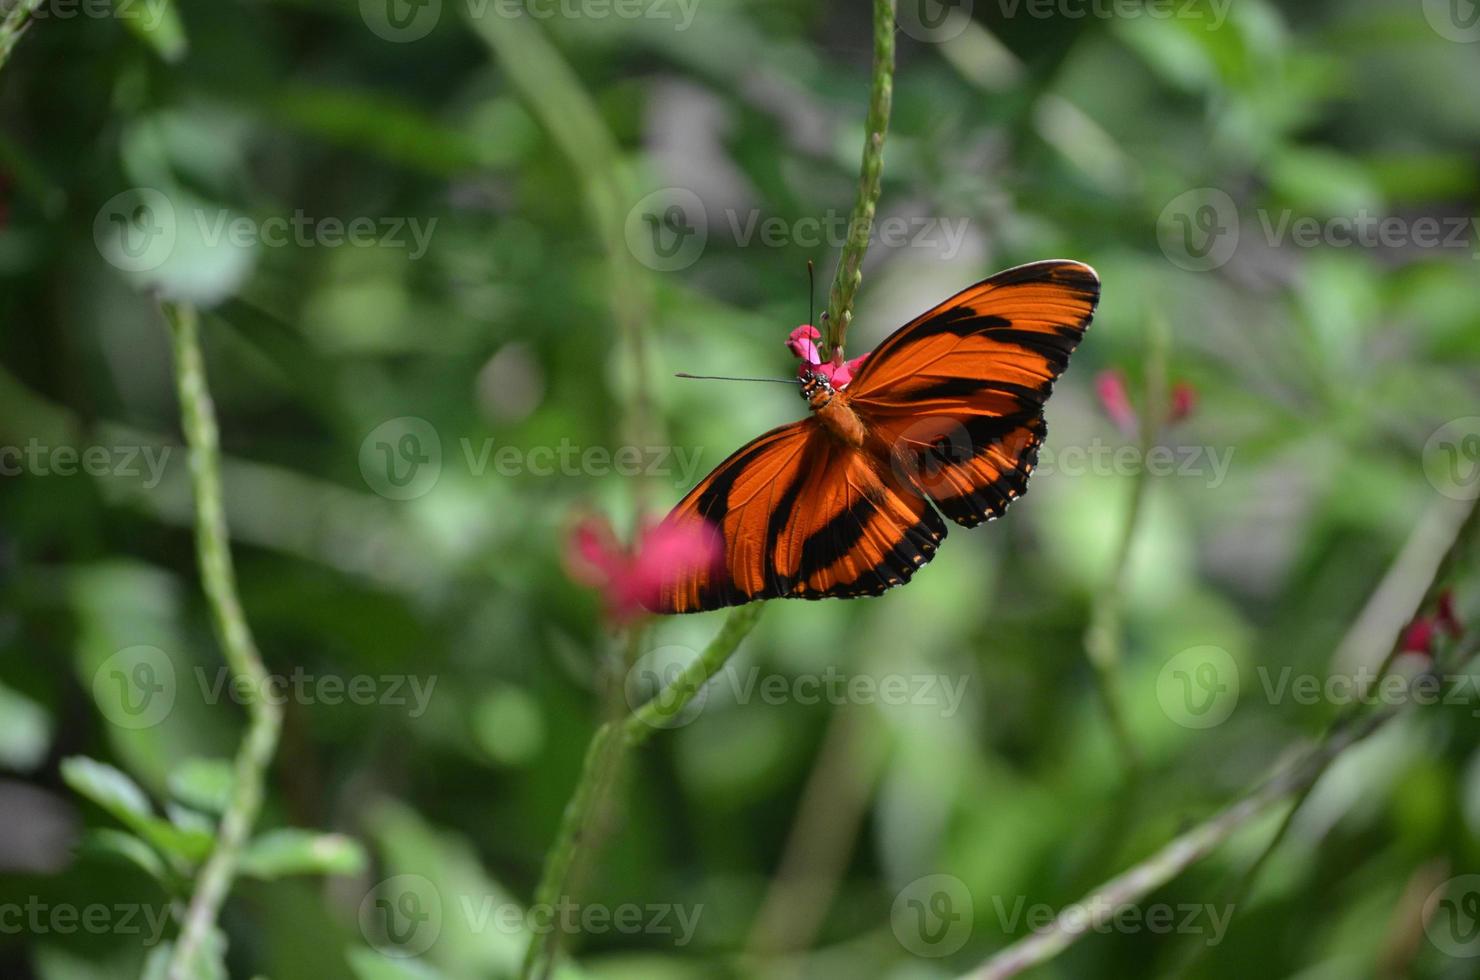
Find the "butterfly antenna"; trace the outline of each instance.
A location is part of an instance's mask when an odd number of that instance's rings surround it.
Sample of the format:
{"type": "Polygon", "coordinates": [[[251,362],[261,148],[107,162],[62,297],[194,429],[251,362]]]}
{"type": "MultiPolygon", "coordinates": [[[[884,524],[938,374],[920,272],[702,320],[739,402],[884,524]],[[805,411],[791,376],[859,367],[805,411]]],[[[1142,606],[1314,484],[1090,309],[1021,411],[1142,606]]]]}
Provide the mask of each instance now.
{"type": "Polygon", "coordinates": [[[809,281],[809,311],[806,323],[810,324],[814,324],[815,280],[814,263],[810,258],[806,261],[809,281]]]}
{"type": "Polygon", "coordinates": [[[799,378],[770,378],[748,377],[716,376],[701,376],[679,371],[674,377],[698,380],[716,380],[761,382],[795,384],[801,383],[799,378]]]}

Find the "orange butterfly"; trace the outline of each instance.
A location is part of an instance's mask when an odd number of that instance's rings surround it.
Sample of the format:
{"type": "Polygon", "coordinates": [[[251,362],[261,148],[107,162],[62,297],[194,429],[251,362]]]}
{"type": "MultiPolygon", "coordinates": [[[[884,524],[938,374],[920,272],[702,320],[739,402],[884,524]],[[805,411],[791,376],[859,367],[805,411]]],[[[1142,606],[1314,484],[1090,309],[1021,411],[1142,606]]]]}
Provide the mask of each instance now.
{"type": "Polygon", "coordinates": [[[711,560],[669,569],[648,605],[656,613],[688,613],[779,597],[812,599],[876,595],[907,580],[932,557],[947,528],[927,498],[946,516],[968,528],[997,517],[1024,492],[1046,432],[1043,410],[1052,388],[1091,321],[1100,294],[1099,278],[1089,265],[1054,259],[1009,269],[968,288],[902,327],[867,357],[848,385],[835,388],[823,370],[803,365],[801,390],[813,415],[772,430],[737,451],[685,496],[663,525],[716,529],[724,548],[711,560]]]}

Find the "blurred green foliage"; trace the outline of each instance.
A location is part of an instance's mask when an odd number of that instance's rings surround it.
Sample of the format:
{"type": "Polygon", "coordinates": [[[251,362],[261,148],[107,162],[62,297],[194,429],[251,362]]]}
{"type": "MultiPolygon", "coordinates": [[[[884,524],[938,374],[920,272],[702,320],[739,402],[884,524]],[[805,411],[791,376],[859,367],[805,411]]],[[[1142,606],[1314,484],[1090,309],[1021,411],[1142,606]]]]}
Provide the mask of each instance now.
{"type": "MultiPolygon", "coordinates": [[[[805,260],[829,276],[839,243],[815,232],[853,204],[871,44],[864,5],[717,1],[610,7],[453,2],[115,3],[106,17],[45,3],[0,75],[0,766],[0,909],[169,908],[210,842],[244,715],[221,668],[194,566],[190,489],[156,291],[200,303],[243,601],[269,667],[292,693],[258,835],[222,920],[230,976],[383,979],[510,976],[529,926],[495,913],[528,899],[596,722],[622,705],[624,659],[701,648],[719,626],[714,613],[652,623],[629,646],[560,566],[572,515],[597,508],[626,528],[659,514],[742,441],[804,410],[786,388],[673,381],[671,372],[778,375],[794,366],[780,344],[805,312],[805,260]],[[682,269],[652,269],[640,203],[687,190],[703,204],[704,247],[682,269]],[[139,719],[131,683],[173,683],[163,717],[139,719]],[[374,924],[390,908],[431,916],[406,942],[374,924]],[[392,476],[436,446],[441,461],[402,486],[392,476]],[[660,473],[625,476],[613,462],[625,446],[660,473]]],[[[1341,0],[1154,5],[982,3],[944,10],[905,2],[880,216],[910,231],[869,251],[849,351],[864,352],[919,310],[1001,267],[1058,255],[1091,262],[1105,281],[1101,312],[1048,410],[1052,458],[1005,520],[952,538],[912,585],[872,600],[774,604],[694,719],[657,737],[634,761],[582,896],[592,909],[661,905],[697,914],[695,930],[590,928],[571,940],[582,977],[953,977],[1030,930],[1022,909],[1065,905],[1239,794],[1343,710],[1339,697],[1300,698],[1280,678],[1342,676],[1380,659],[1408,618],[1473,480],[1480,337],[1476,216],[1480,203],[1480,61],[1457,5],[1341,0]],[[1081,642],[1127,512],[1137,457],[1094,399],[1095,374],[1115,367],[1139,387],[1152,311],[1172,327],[1171,375],[1196,387],[1196,412],[1162,438],[1191,469],[1152,478],[1128,576],[1122,690],[1145,772],[1126,785],[1081,642]],[[960,706],[760,695],[746,680],[776,676],[790,693],[830,671],[964,683],[960,706]],[[937,873],[969,887],[966,940],[940,958],[911,951],[897,900],[937,873]],[[1177,701],[1178,679],[1221,657],[1225,721],[1205,727],[1177,701]],[[756,956],[761,908],[803,940],[807,952],[756,956]],[[821,878],[789,891],[771,884],[792,835],[821,878]],[[1341,229],[1368,216],[1398,220],[1392,240],[1346,244],[1341,229]],[[1422,218],[1462,233],[1425,246],[1422,218]]],[[[1187,962],[1192,977],[1475,976],[1475,963],[1424,932],[1446,880],[1480,868],[1480,688],[1409,714],[1337,763],[1220,934],[1126,928],[1089,936],[1031,977],[1173,976],[1187,962]]],[[[0,917],[0,974],[76,980],[139,974],[173,934],[20,922],[0,917]]],[[[1216,906],[1275,829],[1275,813],[1151,899],[1176,908],[1216,906]]],[[[1453,585],[1462,621],[1480,614],[1475,575],[1463,564],[1453,585]]]]}

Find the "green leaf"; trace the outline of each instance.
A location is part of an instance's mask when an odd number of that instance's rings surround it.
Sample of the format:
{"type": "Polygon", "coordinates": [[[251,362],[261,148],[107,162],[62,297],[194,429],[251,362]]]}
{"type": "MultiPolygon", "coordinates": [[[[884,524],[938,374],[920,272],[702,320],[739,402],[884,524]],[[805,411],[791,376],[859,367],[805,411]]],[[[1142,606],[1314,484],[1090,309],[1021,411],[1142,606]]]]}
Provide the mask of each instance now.
{"type": "Polygon", "coordinates": [[[36,768],[44,759],[51,740],[52,720],[44,707],[0,683],[0,765],[18,771],[27,771],[36,768]]]}
{"type": "Polygon", "coordinates": [[[153,48],[164,61],[172,63],[179,61],[187,51],[188,43],[183,26],[173,0],[154,0],[154,2],[138,6],[139,13],[132,16],[124,16],[121,12],[119,18],[131,32],[153,48]]]}
{"type": "Polygon", "coordinates": [[[226,809],[234,783],[234,774],[230,760],[211,758],[189,758],[179,765],[168,776],[169,791],[174,798],[197,810],[219,815],[226,809]]]}
{"type": "Polygon", "coordinates": [[[211,836],[215,833],[216,825],[210,816],[193,809],[172,802],[166,804],[165,810],[171,824],[181,830],[202,832],[211,836]]]}
{"type": "Polygon", "coordinates": [[[131,824],[135,819],[152,817],[150,805],[146,794],[131,778],[117,768],[84,756],[74,756],[63,760],[60,765],[61,776],[70,788],[98,805],[122,822],[131,824]]]}
{"type": "Polygon", "coordinates": [[[359,980],[440,980],[444,975],[429,964],[415,959],[393,959],[365,947],[352,947],[346,951],[346,958],[355,977],[359,980]]]}
{"type": "Polygon", "coordinates": [[[178,827],[154,815],[144,792],[131,778],[116,768],[86,757],[77,756],[63,760],[61,770],[64,781],[75,791],[98,805],[166,855],[194,863],[204,860],[213,845],[214,835],[199,829],[178,827]]]}
{"type": "Polygon", "coordinates": [[[244,851],[238,867],[242,874],[264,879],[271,879],[292,874],[356,874],[366,866],[366,856],[359,842],[341,834],[321,833],[295,828],[286,828],[267,832],[252,841],[244,851]]]}
{"type": "Polygon", "coordinates": [[[171,882],[172,876],[158,853],[139,837],[126,832],[110,828],[100,828],[88,831],[82,842],[84,852],[121,860],[139,867],[158,881],[167,884],[171,882]]]}

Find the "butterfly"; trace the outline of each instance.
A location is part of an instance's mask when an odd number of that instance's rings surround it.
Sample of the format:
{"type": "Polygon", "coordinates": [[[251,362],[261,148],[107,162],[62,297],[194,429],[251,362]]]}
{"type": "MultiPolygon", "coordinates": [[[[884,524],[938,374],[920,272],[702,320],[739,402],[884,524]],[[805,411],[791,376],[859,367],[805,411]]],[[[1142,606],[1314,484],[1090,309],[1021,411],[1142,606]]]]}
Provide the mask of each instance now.
{"type": "Polygon", "coordinates": [[[824,366],[803,365],[798,379],[811,416],[771,430],[735,452],[686,495],[662,523],[669,529],[703,529],[719,541],[708,557],[671,567],[646,602],[654,613],[689,613],[773,598],[815,599],[875,595],[906,582],[932,558],[947,532],[944,517],[969,528],[995,518],[1024,493],[1046,433],[1044,405],[1093,317],[1101,286],[1093,268],[1070,260],[1048,260],[1009,269],[977,283],[908,322],[862,361],[846,385],[835,386],[824,366]]]}

